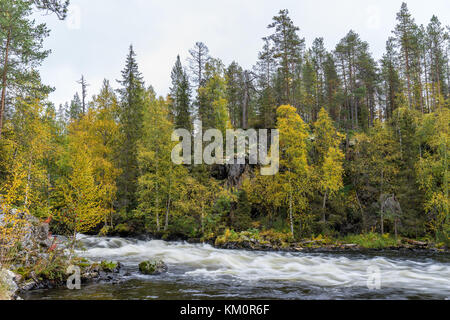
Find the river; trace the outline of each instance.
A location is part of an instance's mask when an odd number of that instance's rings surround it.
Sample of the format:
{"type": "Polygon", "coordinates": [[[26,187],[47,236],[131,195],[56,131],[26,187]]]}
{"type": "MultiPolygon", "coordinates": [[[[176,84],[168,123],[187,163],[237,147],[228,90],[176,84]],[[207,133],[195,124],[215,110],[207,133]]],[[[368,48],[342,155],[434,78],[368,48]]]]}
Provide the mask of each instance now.
{"type": "Polygon", "coordinates": [[[86,249],[77,253],[93,261],[109,260],[121,262],[128,273],[120,284],[96,283],[82,286],[81,290],[70,290],[65,288],[33,291],[22,296],[25,300],[80,299],[88,300],[107,299],[256,299],[450,299],[450,256],[446,254],[429,254],[363,253],[340,254],[332,253],[296,253],[262,252],[217,249],[209,245],[165,242],[157,240],[145,241],[117,238],[103,238],[80,236],[86,249]],[[145,276],[140,274],[137,267],[140,261],[155,258],[161,259],[168,264],[169,273],[157,276],[145,276]]]}

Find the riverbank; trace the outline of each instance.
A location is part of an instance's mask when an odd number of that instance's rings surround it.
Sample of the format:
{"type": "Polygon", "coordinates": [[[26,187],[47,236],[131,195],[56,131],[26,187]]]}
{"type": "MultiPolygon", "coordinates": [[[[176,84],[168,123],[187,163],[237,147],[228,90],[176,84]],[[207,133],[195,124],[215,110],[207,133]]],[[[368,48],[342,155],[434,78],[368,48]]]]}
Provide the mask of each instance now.
{"type": "Polygon", "coordinates": [[[74,248],[70,240],[64,237],[54,236],[50,233],[50,220],[43,222],[26,212],[11,208],[7,214],[0,212],[0,227],[12,225],[18,228],[12,228],[8,234],[4,229],[0,243],[0,300],[20,300],[20,294],[32,290],[54,288],[65,286],[69,277],[75,272],[79,272],[80,280],[84,283],[99,281],[119,282],[122,276],[120,263],[102,261],[93,263],[74,254],[74,248]]]}
{"type": "Polygon", "coordinates": [[[361,251],[362,252],[396,251],[409,252],[407,251],[438,253],[450,253],[450,249],[446,244],[433,242],[429,239],[412,239],[400,236],[397,238],[389,234],[385,234],[369,233],[357,235],[348,235],[344,237],[334,238],[320,235],[316,237],[294,240],[290,234],[269,230],[264,231],[256,230],[238,232],[228,229],[222,235],[205,238],[191,238],[162,233],[156,234],[128,234],[127,236],[111,235],[118,238],[144,240],[162,240],[170,242],[186,242],[192,244],[208,244],[216,248],[223,249],[240,250],[286,252],[333,252],[340,253],[361,251]]]}
{"type": "MultiPolygon", "coordinates": [[[[67,287],[67,281],[72,274],[68,270],[74,273],[80,271],[80,285],[87,285],[95,283],[100,283],[117,284],[121,282],[123,278],[129,275],[122,267],[121,262],[112,262],[106,261],[90,263],[83,259],[78,259],[77,261],[73,261],[74,265],[67,266],[67,270],[63,270],[59,273],[47,274],[36,274],[36,269],[31,267],[27,268],[21,267],[17,269],[7,270],[9,269],[0,269],[0,300],[22,300],[21,295],[36,290],[55,289],[67,287]]],[[[71,284],[75,285],[76,283],[72,281],[71,284]]]]}
{"type": "Polygon", "coordinates": [[[435,243],[427,241],[421,241],[400,237],[396,238],[388,234],[382,235],[371,233],[360,235],[350,235],[343,238],[335,239],[329,237],[319,236],[315,238],[305,239],[298,241],[293,240],[289,235],[272,231],[258,232],[260,231],[249,231],[238,233],[228,230],[222,235],[209,242],[217,248],[226,249],[237,249],[263,251],[305,252],[354,252],[358,251],[365,252],[394,251],[414,251],[438,253],[450,252],[448,247],[442,243],[435,243]]]}

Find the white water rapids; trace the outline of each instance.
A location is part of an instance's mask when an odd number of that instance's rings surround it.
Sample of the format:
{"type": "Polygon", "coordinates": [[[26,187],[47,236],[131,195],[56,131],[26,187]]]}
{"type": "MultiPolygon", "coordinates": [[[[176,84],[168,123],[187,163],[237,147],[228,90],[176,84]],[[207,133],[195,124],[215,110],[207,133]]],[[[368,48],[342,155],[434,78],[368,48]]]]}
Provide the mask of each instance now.
{"type": "MultiPolygon", "coordinates": [[[[450,264],[448,260],[421,258],[411,255],[400,257],[364,255],[320,254],[264,252],[216,249],[209,245],[165,242],[155,240],[147,241],[113,238],[101,238],[81,236],[80,238],[86,249],[78,254],[94,261],[106,260],[119,261],[131,270],[134,279],[146,278],[137,272],[137,266],[141,261],[155,258],[165,261],[169,267],[169,273],[165,278],[176,277],[176,282],[185,281],[198,283],[202,281],[210,285],[233,281],[250,287],[255,286],[269,287],[275,284],[281,290],[286,286],[302,286],[317,287],[327,290],[361,290],[365,293],[369,292],[367,285],[369,277],[379,270],[381,290],[412,296],[438,297],[445,299],[450,297],[450,264]]],[[[381,292],[379,298],[385,297],[381,292]]]]}

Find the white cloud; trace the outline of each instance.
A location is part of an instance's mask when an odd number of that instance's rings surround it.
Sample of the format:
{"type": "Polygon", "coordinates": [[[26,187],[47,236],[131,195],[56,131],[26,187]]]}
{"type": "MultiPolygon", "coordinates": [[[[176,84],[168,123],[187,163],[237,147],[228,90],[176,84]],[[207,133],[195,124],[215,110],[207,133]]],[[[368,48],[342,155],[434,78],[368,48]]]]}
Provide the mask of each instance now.
{"type": "MultiPolygon", "coordinates": [[[[385,43],[395,24],[395,16],[403,0],[362,1],[358,0],[282,0],[278,1],[264,0],[199,0],[193,1],[171,0],[162,1],[156,0],[72,0],[72,5],[80,15],[71,21],[62,22],[53,17],[45,16],[38,19],[46,21],[52,30],[51,36],[46,42],[47,47],[53,49],[53,53],[43,64],[42,73],[43,81],[57,88],[50,98],[57,104],[70,100],[79,87],[76,82],[83,73],[90,84],[89,94],[97,93],[105,77],[115,86],[123,67],[128,47],[132,42],[135,47],[141,70],[147,83],[154,86],[158,94],[166,95],[170,84],[170,72],[178,53],[184,62],[190,49],[196,41],[206,42],[212,55],[221,58],[226,64],[235,60],[249,69],[255,62],[262,45],[261,38],[270,32],[266,28],[275,14],[281,9],[288,8],[294,23],[301,28],[301,36],[306,38],[307,46],[317,37],[324,37],[327,49],[333,49],[337,42],[352,28],[359,33],[363,40],[368,41],[376,58],[380,58],[384,51],[385,43]]],[[[445,24],[450,24],[450,0],[436,0],[425,2],[421,0],[411,0],[407,3],[418,24],[427,24],[433,13],[445,24]]]]}

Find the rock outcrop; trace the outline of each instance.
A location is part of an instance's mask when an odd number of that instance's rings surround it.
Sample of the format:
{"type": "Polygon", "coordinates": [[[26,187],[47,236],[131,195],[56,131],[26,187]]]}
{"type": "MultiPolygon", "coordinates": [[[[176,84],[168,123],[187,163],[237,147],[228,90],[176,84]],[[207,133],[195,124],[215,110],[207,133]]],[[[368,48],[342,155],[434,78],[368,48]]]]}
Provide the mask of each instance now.
{"type": "Polygon", "coordinates": [[[49,231],[49,224],[45,222],[41,222],[35,217],[25,212],[16,209],[12,209],[7,213],[0,212],[0,226],[5,223],[6,219],[11,217],[22,222],[23,226],[22,231],[23,236],[19,242],[21,250],[16,255],[15,260],[20,263],[20,265],[25,267],[34,265],[38,259],[46,259],[52,246],[57,243],[57,239],[52,236],[49,231]],[[10,217],[6,216],[10,214],[10,217]]]}
{"type": "Polygon", "coordinates": [[[17,286],[16,281],[17,275],[10,271],[5,269],[0,269],[0,300],[11,300],[18,299],[17,293],[19,289],[18,284],[17,286]]]}

